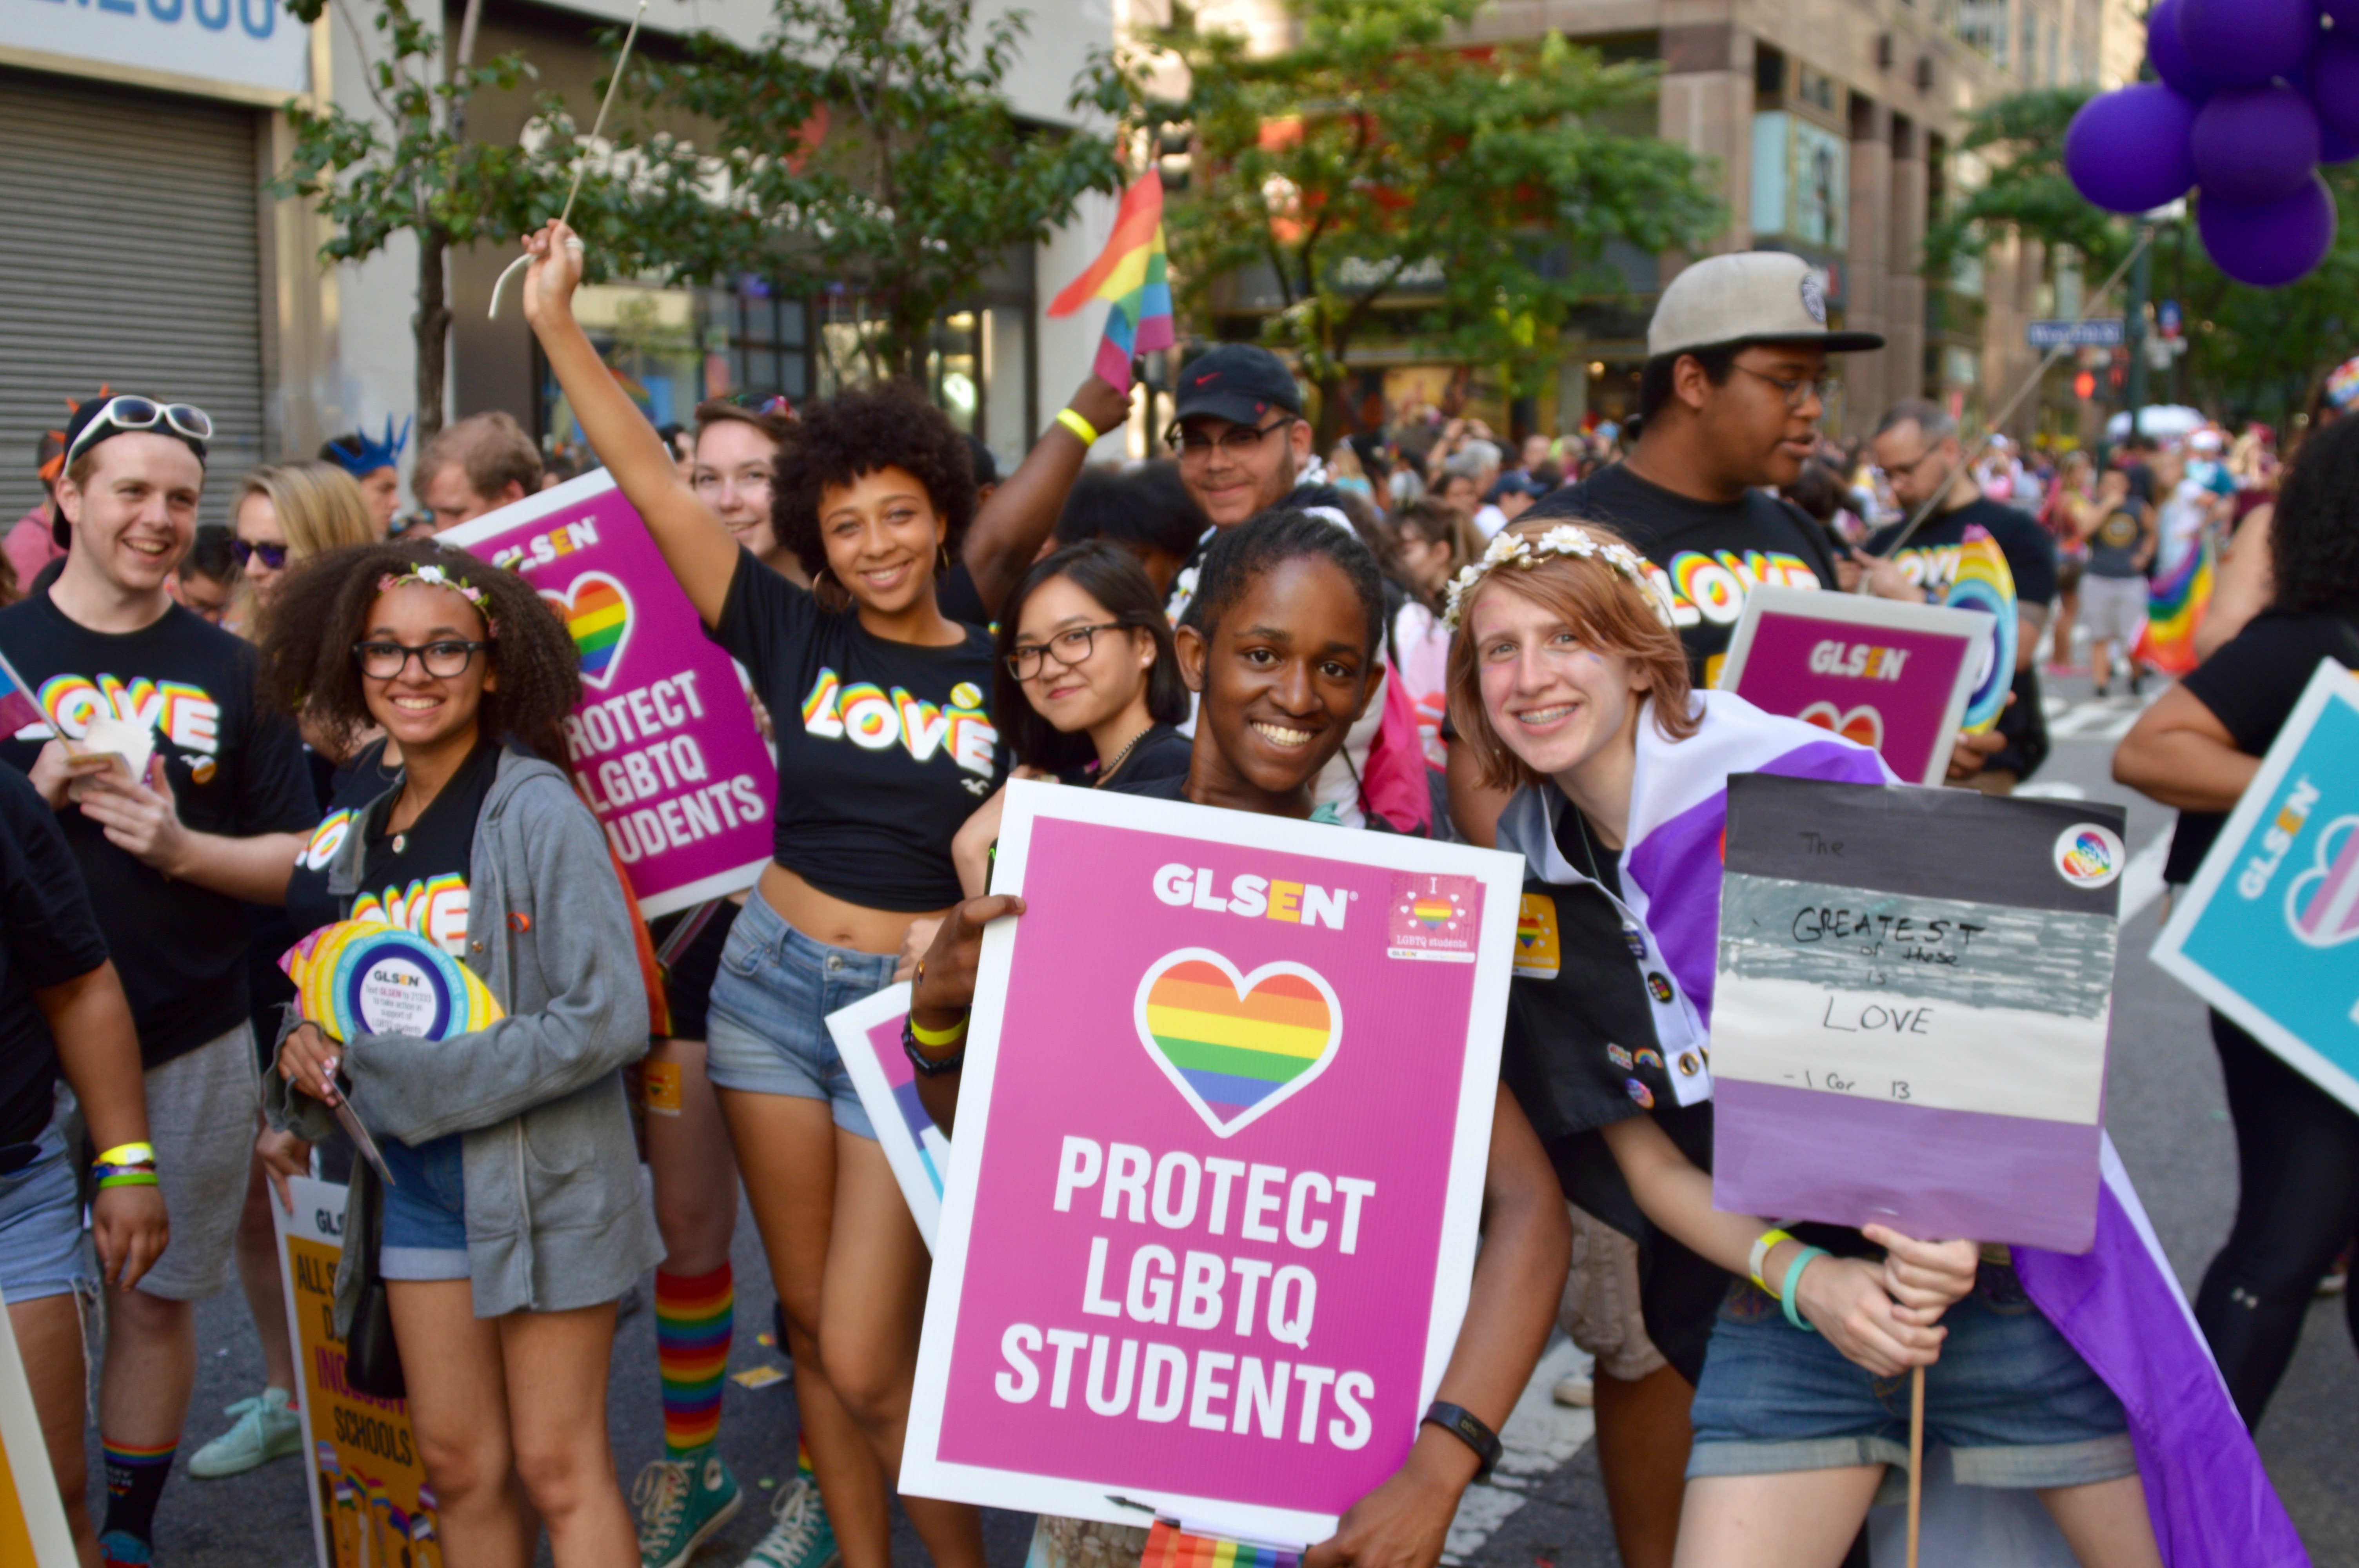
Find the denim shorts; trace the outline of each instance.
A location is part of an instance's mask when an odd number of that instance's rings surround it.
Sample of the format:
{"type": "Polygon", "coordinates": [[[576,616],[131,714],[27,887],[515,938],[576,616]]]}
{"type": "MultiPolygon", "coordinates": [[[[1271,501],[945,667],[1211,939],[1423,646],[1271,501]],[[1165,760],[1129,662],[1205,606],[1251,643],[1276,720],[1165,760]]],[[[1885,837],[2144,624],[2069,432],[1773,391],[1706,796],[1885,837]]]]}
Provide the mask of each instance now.
{"type": "Polygon", "coordinates": [[[453,1132],[414,1146],[388,1137],[377,1141],[396,1183],[384,1193],[379,1270],[384,1280],[413,1281],[470,1279],[464,1206],[463,1134],[453,1132]]]}
{"type": "MultiPolygon", "coordinates": [[[[1949,1331],[1939,1361],[1927,1370],[1926,1441],[1951,1448],[1956,1479],[1963,1485],[2006,1488],[2046,1488],[2101,1483],[2137,1473],[2125,1411],[2114,1394],[2031,1303],[2011,1266],[1984,1262],[1976,1289],[1948,1309],[1941,1321],[1949,1331]]],[[[1845,1358],[1820,1335],[1795,1331],[1777,1302],[1745,1280],[1734,1283],[1714,1324],[1693,1406],[1690,1477],[1782,1473],[1882,1464],[1907,1466],[1911,1379],[1879,1379],[1845,1358]]]]}
{"type": "Polygon", "coordinates": [[[57,1120],[40,1133],[32,1160],[17,1171],[0,1176],[0,1289],[12,1304],[68,1292],[96,1280],[90,1249],[84,1245],[77,1174],[57,1120]]]}
{"type": "Polygon", "coordinates": [[[706,1072],[715,1088],[827,1100],[835,1125],[872,1141],[876,1134],[825,1023],[826,1015],[872,995],[892,982],[897,957],[826,946],[795,930],[757,894],[747,901],[730,933],[711,996],[706,1029],[706,1072]]]}

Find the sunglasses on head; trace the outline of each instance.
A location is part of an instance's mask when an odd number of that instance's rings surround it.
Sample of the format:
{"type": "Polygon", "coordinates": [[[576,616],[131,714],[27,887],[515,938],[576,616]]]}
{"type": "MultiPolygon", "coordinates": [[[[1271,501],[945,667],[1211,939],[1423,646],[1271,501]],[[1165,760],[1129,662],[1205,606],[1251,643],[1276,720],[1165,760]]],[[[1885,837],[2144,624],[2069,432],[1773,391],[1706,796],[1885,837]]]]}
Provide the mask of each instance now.
{"type": "Polygon", "coordinates": [[[246,568],[257,556],[266,569],[274,571],[284,569],[288,561],[290,546],[284,542],[256,544],[241,538],[233,540],[231,546],[233,556],[241,568],[246,568]]]}
{"type": "Polygon", "coordinates": [[[790,400],[782,392],[745,390],[725,395],[716,400],[759,416],[782,415],[791,418],[795,416],[795,409],[790,400]]]}
{"type": "Polygon", "coordinates": [[[204,411],[189,404],[163,404],[134,395],[112,396],[74,438],[65,452],[65,466],[71,467],[82,453],[106,434],[151,430],[160,426],[182,438],[201,444],[212,440],[214,431],[212,421],[204,411]]]}

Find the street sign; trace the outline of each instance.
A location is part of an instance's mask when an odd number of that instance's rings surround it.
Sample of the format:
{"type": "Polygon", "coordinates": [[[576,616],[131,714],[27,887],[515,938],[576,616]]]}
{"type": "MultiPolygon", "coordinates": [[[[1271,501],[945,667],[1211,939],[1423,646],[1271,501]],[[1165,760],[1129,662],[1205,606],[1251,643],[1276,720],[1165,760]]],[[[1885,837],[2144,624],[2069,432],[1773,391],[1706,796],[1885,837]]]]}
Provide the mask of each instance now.
{"type": "Polygon", "coordinates": [[[2183,332],[2184,318],[2180,305],[2175,300],[2165,299],[2158,304],[2156,316],[2158,335],[2162,339],[2174,340],[2180,338],[2183,332]]]}
{"type": "Polygon", "coordinates": [[[2121,318],[2078,320],[2053,319],[2030,320],[2027,324],[2027,342],[2030,347],[2044,349],[2064,346],[2080,347],[2118,347],[2125,341],[2125,324],[2121,318]]]}

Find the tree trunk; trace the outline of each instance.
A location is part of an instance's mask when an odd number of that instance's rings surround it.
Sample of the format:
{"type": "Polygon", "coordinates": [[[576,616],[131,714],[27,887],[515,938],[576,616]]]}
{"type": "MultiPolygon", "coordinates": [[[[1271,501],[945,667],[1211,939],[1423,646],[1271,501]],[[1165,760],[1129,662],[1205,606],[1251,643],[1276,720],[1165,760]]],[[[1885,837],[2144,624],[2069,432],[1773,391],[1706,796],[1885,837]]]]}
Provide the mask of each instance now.
{"type": "Polygon", "coordinates": [[[1313,451],[1322,459],[1332,450],[1343,433],[1344,388],[1347,383],[1347,373],[1340,368],[1334,372],[1313,381],[1321,402],[1314,427],[1315,436],[1313,451]]]}
{"type": "Polygon", "coordinates": [[[419,264],[417,312],[412,319],[416,343],[416,429],[419,449],[431,440],[443,426],[448,342],[452,316],[447,302],[446,283],[447,243],[439,235],[422,230],[419,233],[419,264]]]}

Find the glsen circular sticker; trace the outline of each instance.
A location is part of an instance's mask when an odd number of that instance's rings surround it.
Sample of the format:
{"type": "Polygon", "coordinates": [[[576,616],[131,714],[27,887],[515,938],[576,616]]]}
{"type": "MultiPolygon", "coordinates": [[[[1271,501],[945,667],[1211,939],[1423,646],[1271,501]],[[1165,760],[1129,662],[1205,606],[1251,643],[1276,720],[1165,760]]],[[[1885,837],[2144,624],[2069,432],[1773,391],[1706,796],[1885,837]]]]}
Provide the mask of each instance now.
{"type": "Polygon", "coordinates": [[[1810,268],[1803,274],[1799,287],[1801,302],[1805,310],[1815,323],[1822,327],[1827,324],[1827,311],[1825,297],[1825,275],[1818,268],[1810,268]]]}
{"type": "Polygon", "coordinates": [[[983,695],[979,687],[971,683],[962,682],[954,686],[950,694],[950,707],[964,708],[978,708],[982,706],[983,695]]]}
{"type": "Polygon", "coordinates": [[[463,993],[451,959],[406,931],[389,930],[346,943],[338,953],[334,999],[348,1040],[363,1033],[396,1033],[438,1040],[450,1032],[454,998],[463,993]]]}
{"type": "Polygon", "coordinates": [[[2070,885],[2093,891],[2105,887],[2117,880],[2125,862],[2125,848],[2120,838],[2110,829],[2097,823],[2080,823],[2068,827],[2056,839],[2051,857],[2057,871],[2070,885]]]}
{"type": "Polygon", "coordinates": [[[1625,1079],[1625,1091],[1633,1101],[1645,1109],[1652,1109],[1655,1102],[1653,1094],[1647,1085],[1636,1078],[1625,1079]]]}

